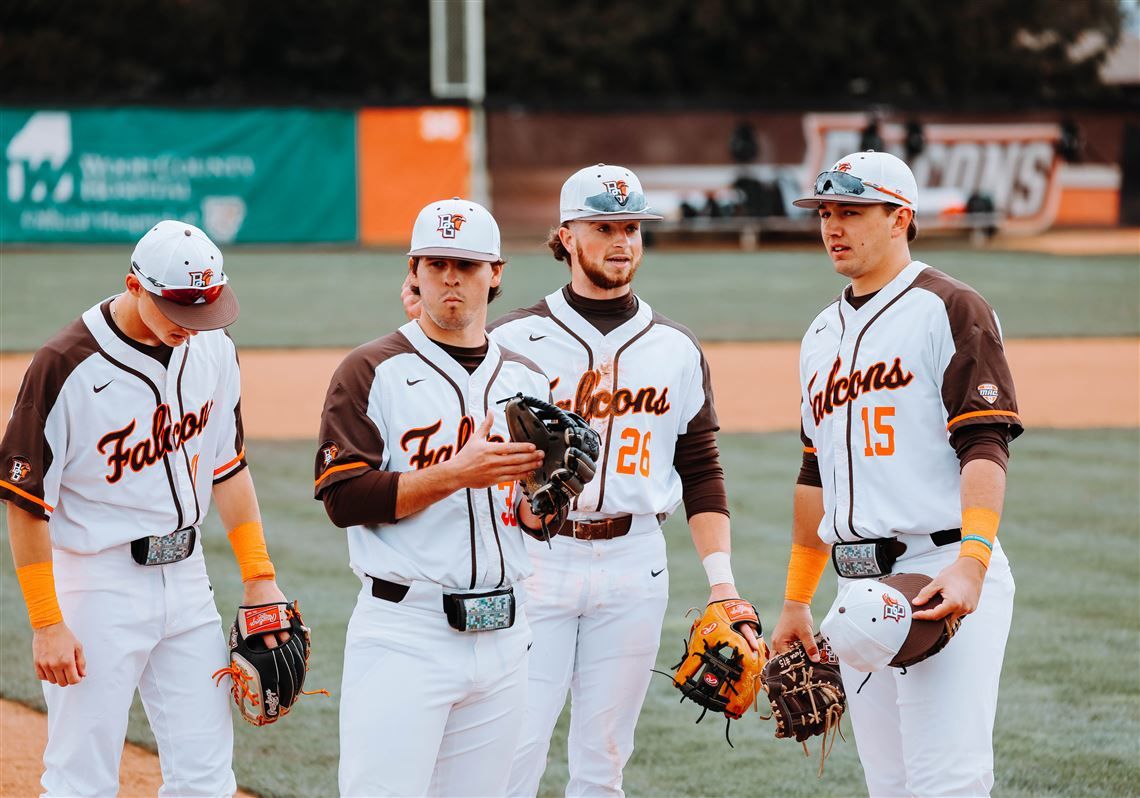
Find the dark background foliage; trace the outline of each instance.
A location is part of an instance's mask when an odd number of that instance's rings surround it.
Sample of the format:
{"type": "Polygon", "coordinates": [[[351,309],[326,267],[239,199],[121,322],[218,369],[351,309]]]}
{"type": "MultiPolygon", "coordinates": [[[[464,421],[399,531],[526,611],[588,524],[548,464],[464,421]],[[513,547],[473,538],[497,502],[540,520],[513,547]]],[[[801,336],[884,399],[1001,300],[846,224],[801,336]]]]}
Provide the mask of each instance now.
{"type": "MultiPolygon", "coordinates": [[[[957,2],[910,0],[854,4],[830,0],[486,0],[487,103],[492,106],[567,107],[734,106],[795,108],[825,102],[841,105],[880,103],[949,107],[1104,105],[1121,100],[1118,89],[1099,85],[1098,68],[1121,35],[1122,13],[1118,0],[964,0],[957,2]]],[[[8,0],[0,10],[0,101],[68,103],[381,105],[430,102],[428,0],[8,0]]]]}

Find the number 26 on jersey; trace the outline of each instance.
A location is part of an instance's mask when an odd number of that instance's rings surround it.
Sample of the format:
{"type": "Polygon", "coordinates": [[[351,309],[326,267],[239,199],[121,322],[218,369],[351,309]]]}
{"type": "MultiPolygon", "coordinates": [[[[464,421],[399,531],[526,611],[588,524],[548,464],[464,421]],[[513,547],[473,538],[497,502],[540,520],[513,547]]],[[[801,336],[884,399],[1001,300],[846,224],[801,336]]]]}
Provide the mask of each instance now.
{"type": "Polygon", "coordinates": [[[617,473],[630,475],[639,474],[644,477],[648,477],[650,473],[650,448],[651,432],[647,431],[643,433],[636,427],[627,427],[621,434],[620,439],[624,442],[618,452],[618,458],[616,468],[617,473]]]}

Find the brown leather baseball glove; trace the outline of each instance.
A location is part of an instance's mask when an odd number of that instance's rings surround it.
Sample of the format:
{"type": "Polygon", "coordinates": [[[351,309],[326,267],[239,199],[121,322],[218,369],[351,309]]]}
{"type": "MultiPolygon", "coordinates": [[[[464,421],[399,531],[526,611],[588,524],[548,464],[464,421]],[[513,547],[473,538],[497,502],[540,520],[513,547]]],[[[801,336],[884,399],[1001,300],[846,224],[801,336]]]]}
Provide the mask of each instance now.
{"type": "Polygon", "coordinates": [[[840,724],[846,705],[846,697],[841,678],[838,660],[822,636],[817,634],[815,638],[821,661],[815,663],[808,657],[801,641],[787,652],[773,656],[764,667],[761,679],[776,722],[775,737],[780,738],[793,738],[802,744],[807,755],[806,741],[813,736],[823,736],[819,773],[822,775],[824,761],[837,735],[841,735],[840,724]]]}

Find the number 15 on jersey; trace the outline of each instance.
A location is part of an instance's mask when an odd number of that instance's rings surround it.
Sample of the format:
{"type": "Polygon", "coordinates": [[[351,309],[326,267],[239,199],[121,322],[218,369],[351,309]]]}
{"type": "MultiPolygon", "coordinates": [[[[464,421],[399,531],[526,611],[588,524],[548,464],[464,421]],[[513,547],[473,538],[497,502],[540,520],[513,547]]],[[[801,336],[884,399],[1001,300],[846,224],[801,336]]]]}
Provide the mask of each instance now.
{"type": "Polygon", "coordinates": [[[863,453],[865,457],[878,456],[890,456],[894,454],[895,448],[894,426],[889,421],[894,417],[896,408],[892,406],[879,406],[873,407],[863,406],[861,410],[865,444],[863,453]]]}

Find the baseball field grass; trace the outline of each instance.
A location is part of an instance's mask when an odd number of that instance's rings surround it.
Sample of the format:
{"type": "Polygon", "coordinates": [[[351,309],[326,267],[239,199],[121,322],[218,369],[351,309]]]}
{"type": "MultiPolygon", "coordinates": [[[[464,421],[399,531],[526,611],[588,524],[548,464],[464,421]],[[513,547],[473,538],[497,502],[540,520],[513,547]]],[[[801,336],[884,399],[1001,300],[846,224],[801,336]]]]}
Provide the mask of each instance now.
{"type": "MultiPolygon", "coordinates": [[[[1002,537],[1018,582],[1014,621],[1005,663],[996,732],[996,796],[1119,796],[1140,794],[1140,519],[1137,512],[1137,475],[1140,471],[1140,430],[1053,431],[1032,429],[1014,443],[1002,537]]],[[[307,686],[330,688],[333,698],[307,697],[284,722],[256,730],[237,719],[236,766],[239,783],[265,796],[328,796],[336,794],[337,710],[345,626],[360,585],[348,570],[345,535],[330,525],[320,504],[310,499],[313,443],[249,443],[250,459],[283,590],[299,598],[314,635],[313,667],[307,686]]],[[[837,743],[821,781],[816,779],[816,759],[805,759],[796,743],[771,739],[772,725],[751,714],[732,726],[733,750],[724,743],[724,719],[711,717],[694,726],[698,712],[662,677],[655,677],[638,727],[637,748],[626,772],[626,791],[633,796],[773,795],[788,796],[865,795],[854,742],[837,743]]],[[[798,437],[789,433],[723,435],[722,447],[733,514],[735,570],[740,590],[757,604],[763,622],[773,626],[781,601],[790,522],[790,495],[799,456],[798,437]]],[[[30,668],[30,633],[9,556],[0,557],[0,694],[42,708],[41,692],[30,668]]],[[[665,669],[676,661],[687,626],[685,610],[706,600],[708,587],[683,523],[674,519],[665,527],[670,551],[671,597],[657,666],[665,669]]],[[[219,607],[228,615],[239,599],[238,570],[213,515],[205,530],[205,548],[219,607]]],[[[566,781],[565,714],[556,733],[541,795],[560,795],[566,781]]],[[[130,728],[131,739],[153,748],[153,740],[136,703],[130,728]]],[[[817,598],[817,622],[834,593],[834,577],[827,575],[817,598]]],[[[431,690],[428,683],[408,689],[431,690]]]]}
{"type": "MultiPolygon", "coordinates": [[[[1019,585],[996,726],[997,796],[1140,796],[1140,429],[1070,431],[1031,429],[1014,444],[1002,538],[1019,585]]],[[[314,633],[313,669],[307,686],[330,688],[333,698],[309,697],[282,723],[257,730],[235,719],[238,783],[266,796],[328,796],[336,793],[338,695],[345,628],[359,585],[348,569],[345,535],[330,525],[321,506],[311,499],[313,442],[253,442],[247,447],[282,588],[297,598],[314,633]]],[[[723,719],[711,717],[694,726],[698,713],[662,676],[653,678],[624,785],[631,796],[765,795],[842,796],[866,794],[854,742],[838,742],[821,779],[795,743],[772,739],[772,725],[751,714],[732,726],[733,749],[726,748],[723,719]]],[[[299,249],[285,252],[248,248],[225,253],[244,310],[232,333],[241,347],[352,346],[385,333],[403,321],[398,295],[406,261],[400,254],[299,249]]],[[[798,340],[810,319],[842,286],[821,251],[804,250],[749,253],[648,253],[637,288],[658,310],[685,322],[703,340],[798,340]]],[[[977,287],[998,308],[1007,337],[1140,336],[1140,269],[1135,256],[1084,257],[918,248],[914,255],[977,287]]],[[[801,447],[794,433],[721,436],[733,516],[734,566],[740,590],[755,602],[767,627],[774,625],[781,601],[789,534],[791,491],[801,447]]],[[[129,258],[129,247],[0,253],[0,351],[30,351],[97,300],[119,291],[129,258]]],[[[0,555],[0,695],[42,708],[42,694],[30,666],[30,631],[9,555],[0,555]]],[[[707,584],[682,521],[674,519],[665,528],[670,549],[671,597],[657,666],[665,670],[677,660],[688,625],[683,613],[707,599],[707,584]]],[[[492,307],[490,317],[533,302],[565,278],[564,266],[533,250],[510,258],[502,297],[492,307]]],[[[205,547],[219,607],[227,617],[239,598],[238,569],[213,514],[205,530],[205,547]]],[[[565,714],[556,732],[541,795],[560,795],[566,781],[565,714]]],[[[137,701],[130,726],[130,739],[154,748],[153,740],[137,701]]],[[[817,596],[817,622],[834,594],[834,577],[828,575],[817,596]]],[[[0,520],[0,548],[7,549],[7,525],[0,520]]],[[[1097,402],[1097,385],[1087,385],[1088,402],[1097,402]]]]}
{"type": "MultiPolygon", "coordinates": [[[[231,331],[240,347],[354,346],[389,331],[404,321],[398,293],[406,270],[406,257],[394,253],[300,249],[284,252],[237,248],[226,251],[226,269],[240,298],[243,313],[231,331]]],[[[821,248],[740,253],[647,252],[636,288],[657,311],[686,323],[702,341],[799,340],[811,319],[843,286],[821,248]]],[[[997,308],[1007,337],[1130,336],[1140,335],[1140,269],[1135,256],[1067,256],[937,248],[925,251],[920,238],[914,256],[974,286],[997,308]]],[[[0,351],[30,351],[98,300],[121,291],[131,249],[116,247],[0,253],[0,351]]],[[[534,251],[509,258],[501,296],[490,308],[490,318],[533,303],[567,278],[566,266],[534,251]]]]}

